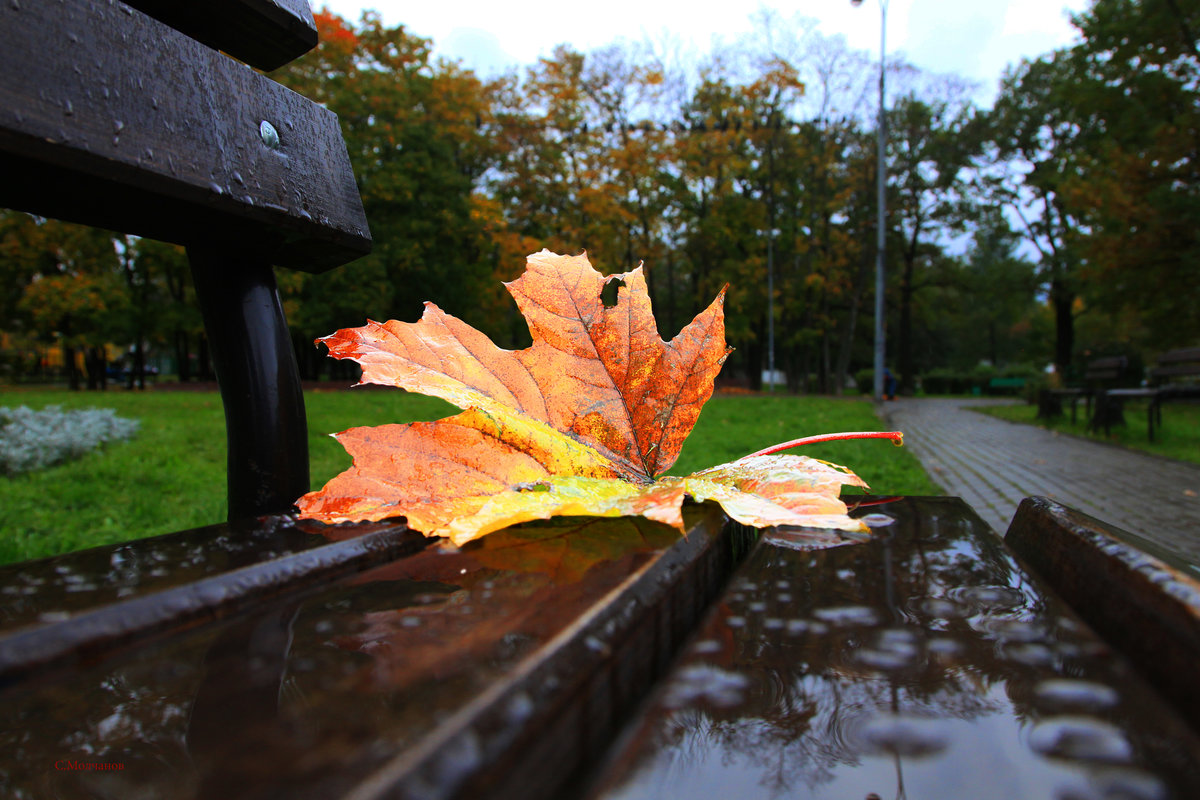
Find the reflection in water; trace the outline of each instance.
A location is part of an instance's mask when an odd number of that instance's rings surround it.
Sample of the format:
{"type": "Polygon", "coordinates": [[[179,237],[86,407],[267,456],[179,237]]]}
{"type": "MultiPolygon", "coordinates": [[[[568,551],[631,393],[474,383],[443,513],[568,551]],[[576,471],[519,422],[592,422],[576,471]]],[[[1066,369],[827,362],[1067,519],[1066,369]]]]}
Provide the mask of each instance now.
{"type": "Polygon", "coordinates": [[[936,513],[919,516],[910,500],[885,507],[895,521],[867,544],[808,553],[766,545],[752,553],[651,708],[631,729],[629,742],[598,779],[589,798],[903,798],[1188,798],[1200,796],[1200,746],[1195,735],[1069,611],[1034,585],[989,531],[962,517],[961,506],[922,501],[936,513]]]}

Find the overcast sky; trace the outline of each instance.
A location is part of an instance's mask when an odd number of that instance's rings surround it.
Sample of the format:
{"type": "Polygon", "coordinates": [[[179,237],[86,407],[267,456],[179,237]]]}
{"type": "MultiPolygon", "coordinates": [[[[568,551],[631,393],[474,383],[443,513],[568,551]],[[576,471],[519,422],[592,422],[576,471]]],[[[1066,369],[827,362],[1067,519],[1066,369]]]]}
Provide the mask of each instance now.
{"type": "MultiPolygon", "coordinates": [[[[379,10],[388,26],[402,24],[411,32],[434,40],[436,54],[458,60],[483,75],[532,63],[562,42],[584,52],[623,38],[628,40],[659,39],[665,32],[706,53],[718,39],[729,41],[752,29],[751,16],[759,6],[718,0],[593,0],[586,2],[535,0],[500,2],[494,0],[313,0],[313,7],[327,6],[342,16],[356,21],[365,7],[379,10]]],[[[960,75],[982,84],[976,100],[990,105],[1003,68],[1025,56],[1036,56],[1074,41],[1075,33],[1067,14],[1085,9],[1089,0],[889,0],[887,18],[887,52],[902,52],[909,61],[931,71],[960,75]]],[[[866,0],[857,8],[848,0],[776,0],[761,4],[789,18],[800,14],[818,20],[817,30],[827,36],[844,35],[851,47],[879,53],[880,0],[866,0]]]]}

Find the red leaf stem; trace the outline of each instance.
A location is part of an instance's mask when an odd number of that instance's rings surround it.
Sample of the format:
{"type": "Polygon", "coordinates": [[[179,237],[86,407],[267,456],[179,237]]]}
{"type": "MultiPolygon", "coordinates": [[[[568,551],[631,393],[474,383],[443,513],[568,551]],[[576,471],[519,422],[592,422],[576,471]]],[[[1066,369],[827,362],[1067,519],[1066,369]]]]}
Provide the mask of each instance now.
{"type": "Polygon", "coordinates": [[[903,433],[899,431],[890,431],[886,432],[850,432],[815,435],[792,440],[769,447],[751,454],[745,458],[773,454],[794,447],[825,442],[858,439],[887,439],[892,441],[898,446],[903,445],[903,433]]]}

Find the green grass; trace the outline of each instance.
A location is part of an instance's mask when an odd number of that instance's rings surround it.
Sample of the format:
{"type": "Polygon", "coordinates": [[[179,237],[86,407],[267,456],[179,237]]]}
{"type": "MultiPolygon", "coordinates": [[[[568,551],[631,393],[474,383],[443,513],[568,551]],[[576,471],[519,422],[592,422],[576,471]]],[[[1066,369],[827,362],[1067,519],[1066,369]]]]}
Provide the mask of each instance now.
{"type": "MultiPolygon", "coordinates": [[[[104,407],[141,421],[141,430],[134,439],[105,447],[78,460],[37,472],[0,480],[0,563],[9,563],[214,523],[225,518],[225,433],[220,395],[210,392],[135,392],[75,393],[63,391],[10,391],[0,395],[0,406],[24,405],[37,409],[54,404],[67,408],[104,407]]],[[[717,396],[710,400],[671,474],[681,475],[730,460],[775,443],[813,433],[882,429],[869,401],[798,397],[717,396]]],[[[351,464],[348,455],[328,434],[354,426],[441,418],[455,411],[439,400],[397,391],[367,390],[306,393],[312,484],[316,488],[351,464]]],[[[911,454],[882,441],[832,443],[795,451],[852,467],[880,493],[929,494],[938,491],[911,454]]]]}
{"type": "Polygon", "coordinates": [[[973,410],[1018,423],[1029,424],[1166,457],[1200,464],[1200,406],[1183,403],[1166,403],[1162,409],[1162,426],[1155,425],[1155,442],[1147,441],[1147,401],[1127,401],[1124,406],[1125,426],[1114,426],[1108,438],[1102,433],[1090,433],[1086,430],[1087,422],[1084,403],[1078,403],[1076,424],[1071,424],[1069,408],[1064,409],[1065,414],[1051,422],[1036,419],[1037,408],[1033,405],[1018,405],[978,407],[973,410]]]}

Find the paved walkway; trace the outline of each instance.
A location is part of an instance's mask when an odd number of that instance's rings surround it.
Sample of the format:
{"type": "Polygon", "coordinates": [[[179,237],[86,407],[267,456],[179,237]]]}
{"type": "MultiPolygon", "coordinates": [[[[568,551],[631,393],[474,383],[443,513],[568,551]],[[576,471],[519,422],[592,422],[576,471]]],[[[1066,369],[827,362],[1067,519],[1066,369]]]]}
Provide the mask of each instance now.
{"type": "Polygon", "coordinates": [[[1010,401],[927,398],[905,398],[884,404],[883,411],[892,428],[905,432],[905,443],[948,494],[962,497],[999,533],[1004,533],[1021,499],[1029,495],[1044,495],[1113,525],[1144,536],[1194,562],[1200,562],[1200,467],[1002,420],[970,410],[968,406],[1010,401]]]}

